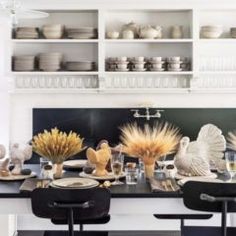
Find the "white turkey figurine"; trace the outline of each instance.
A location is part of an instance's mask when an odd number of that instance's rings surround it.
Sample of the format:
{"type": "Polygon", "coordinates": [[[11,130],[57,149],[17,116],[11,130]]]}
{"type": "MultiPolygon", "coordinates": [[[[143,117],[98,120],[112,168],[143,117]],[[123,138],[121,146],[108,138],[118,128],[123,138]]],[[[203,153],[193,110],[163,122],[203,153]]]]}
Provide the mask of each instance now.
{"type": "Polygon", "coordinates": [[[0,160],[3,160],[1,161],[0,162],[0,175],[3,176],[8,176],[9,174],[8,165],[9,167],[9,160],[10,162],[9,158],[5,158],[6,154],[6,150],[4,146],[1,143],[0,146],[0,160]]]}
{"type": "Polygon", "coordinates": [[[14,143],[16,144],[13,144],[10,150],[10,154],[11,162],[14,166],[13,170],[10,172],[14,175],[20,175],[23,167],[24,162],[32,157],[32,146],[27,144],[24,148],[21,148],[19,144],[18,143],[14,143]]]}
{"type": "Polygon", "coordinates": [[[210,163],[218,164],[222,160],[226,146],[226,141],[223,135],[221,130],[213,124],[207,124],[201,128],[196,141],[190,142],[190,139],[187,137],[183,137],[180,142],[180,145],[178,151],[175,156],[175,160],[174,163],[178,170],[178,174],[184,176],[212,176],[212,173],[210,169],[210,163]]]}

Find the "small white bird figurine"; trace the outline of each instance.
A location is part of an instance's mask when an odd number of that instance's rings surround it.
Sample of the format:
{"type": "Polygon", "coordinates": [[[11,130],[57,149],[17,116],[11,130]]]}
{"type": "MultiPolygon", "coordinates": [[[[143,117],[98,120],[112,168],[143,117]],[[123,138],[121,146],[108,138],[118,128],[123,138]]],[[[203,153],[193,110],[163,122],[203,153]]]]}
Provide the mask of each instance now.
{"type": "Polygon", "coordinates": [[[186,176],[208,176],[212,175],[210,168],[210,164],[211,162],[215,164],[219,163],[222,159],[224,155],[223,153],[226,148],[226,141],[223,135],[221,130],[213,124],[207,124],[201,128],[196,141],[190,142],[190,139],[188,137],[184,137],[181,139],[178,151],[175,156],[175,161],[174,163],[178,170],[178,174],[186,176]]]}
{"type": "Polygon", "coordinates": [[[13,175],[20,175],[23,167],[24,162],[32,157],[32,146],[27,144],[24,148],[21,148],[19,144],[18,143],[14,143],[16,144],[13,144],[10,150],[10,155],[11,161],[14,166],[13,170],[11,171],[13,175]]]}

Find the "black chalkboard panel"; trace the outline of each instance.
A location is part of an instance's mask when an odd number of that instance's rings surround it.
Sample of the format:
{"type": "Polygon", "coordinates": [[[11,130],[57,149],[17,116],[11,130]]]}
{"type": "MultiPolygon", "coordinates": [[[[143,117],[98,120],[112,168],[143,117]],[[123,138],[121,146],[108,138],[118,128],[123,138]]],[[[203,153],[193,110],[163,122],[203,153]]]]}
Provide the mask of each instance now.
{"type": "MultiPolygon", "coordinates": [[[[111,144],[115,144],[119,143],[120,132],[119,127],[120,127],[128,122],[137,122],[140,126],[147,122],[151,125],[156,122],[168,121],[169,122],[180,128],[182,134],[188,136],[193,140],[195,139],[200,129],[204,124],[211,123],[216,125],[226,134],[230,131],[236,129],[236,109],[232,108],[165,108],[160,119],[152,119],[149,121],[143,118],[134,118],[130,108],[53,108],[35,108],[33,111],[33,136],[45,129],[50,129],[56,127],[64,131],[68,132],[71,130],[81,134],[81,136],[85,138],[85,145],[94,146],[102,139],[107,139],[111,144]]],[[[38,158],[32,158],[30,163],[38,161],[38,158]]],[[[140,109],[140,113],[144,114],[146,109],[140,109]]],[[[155,109],[151,109],[150,112],[155,114],[155,109]]]]}

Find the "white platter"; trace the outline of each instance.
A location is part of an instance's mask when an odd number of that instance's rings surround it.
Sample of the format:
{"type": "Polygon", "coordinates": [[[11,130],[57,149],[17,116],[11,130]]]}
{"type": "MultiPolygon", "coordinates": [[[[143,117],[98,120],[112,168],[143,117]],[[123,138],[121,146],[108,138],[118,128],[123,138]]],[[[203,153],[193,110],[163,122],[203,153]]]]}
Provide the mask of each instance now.
{"type": "Polygon", "coordinates": [[[33,172],[29,175],[14,175],[4,176],[0,176],[0,181],[14,181],[23,180],[37,176],[38,175],[34,172],[33,172]]]}
{"type": "MultiPolygon", "coordinates": [[[[92,174],[86,174],[85,172],[81,172],[79,175],[80,177],[93,179],[96,180],[114,180],[115,178],[115,177],[112,172],[109,172],[108,175],[104,176],[96,176],[92,174]]],[[[125,177],[125,173],[124,172],[118,177],[121,178],[125,177]]]]}
{"type": "Polygon", "coordinates": [[[65,161],[63,164],[64,167],[74,169],[80,169],[84,167],[86,165],[87,161],[88,160],[67,160],[69,161],[65,161]]]}
{"type": "Polygon", "coordinates": [[[99,185],[99,182],[95,180],[86,178],[80,178],[77,177],[73,178],[64,178],[52,181],[50,184],[50,186],[58,188],[76,189],[86,189],[95,187],[99,185]]]}

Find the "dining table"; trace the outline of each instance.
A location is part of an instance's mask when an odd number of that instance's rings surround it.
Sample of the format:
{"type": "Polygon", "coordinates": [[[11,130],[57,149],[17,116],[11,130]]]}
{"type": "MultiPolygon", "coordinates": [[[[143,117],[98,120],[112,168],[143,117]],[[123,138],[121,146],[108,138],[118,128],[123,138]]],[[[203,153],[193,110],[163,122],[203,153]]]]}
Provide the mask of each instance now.
{"type": "MultiPolygon", "coordinates": [[[[149,229],[154,230],[159,229],[164,230],[168,230],[170,224],[165,224],[165,220],[161,219],[154,219],[154,214],[204,214],[204,212],[193,211],[185,207],[184,205],[181,191],[173,192],[159,191],[153,192],[148,182],[143,175],[140,175],[136,185],[129,185],[125,184],[125,179],[123,185],[113,186],[109,188],[111,192],[111,205],[110,207],[111,223],[107,224],[106,229],[114,229],[118,228],[123,229],[149,229]],[[153,220],[149,222],[149,225],[143,221],[143,216],[153,220]],[[115,222],[111,219],[119,219],[119,225],[114,226],[115,222]],[[135,226],[129,223],[129,219],[135,219],[135,226]]],[[[33,229],[41,229],[45,226],[34,223],[38,226],[33,226],[34,222],[31,207],[30,191],[21,191],[20,188],[24,180],[19,181],[0,181],[0,219],[6,223],[5,231],[7,236],[13,236],[12,233],[18,231],[17,221],[18,223],[17,216],[28,216],[28,219],[32,219],[31,225],[26,226],[28,230],[32,226],[33,229]]],[[[213,225],[219,225],[220,221],[220,215],[215,213],[211,219],[202,221],[198,224],[213,225]]],[[[39,177],[40,171],[40,164],[27,164],[23,167],[29,169],[35,172],[39,177]]],[[[63,177],[79,177],[79,172],[67,170],[63,173],[63,177]]],[[[233,214],[231,214],[229,225],[235,225],[233,214]]],[[[174,229],[178,229],[178,223],[172,221],[171,225],[172,225],[174,229]]],[[[88,229],[93,228],[93,226],[88,226],[88,229]]]]}

